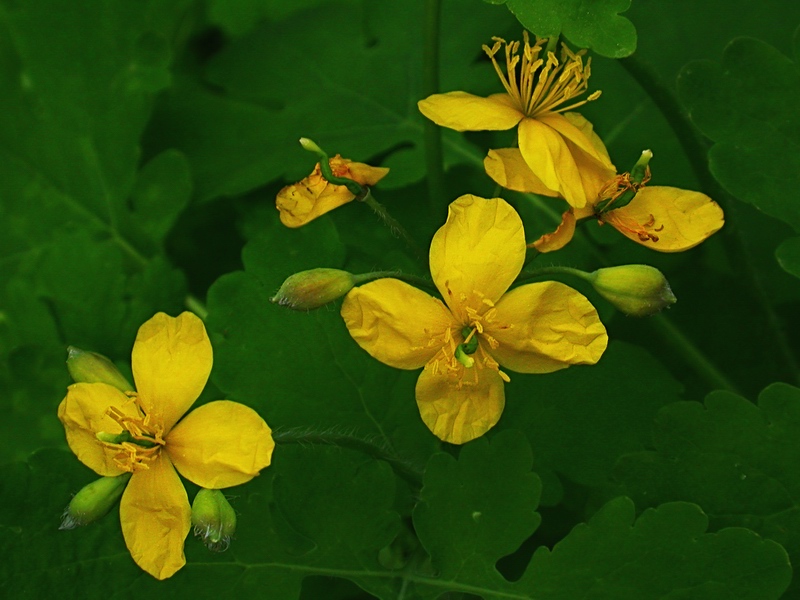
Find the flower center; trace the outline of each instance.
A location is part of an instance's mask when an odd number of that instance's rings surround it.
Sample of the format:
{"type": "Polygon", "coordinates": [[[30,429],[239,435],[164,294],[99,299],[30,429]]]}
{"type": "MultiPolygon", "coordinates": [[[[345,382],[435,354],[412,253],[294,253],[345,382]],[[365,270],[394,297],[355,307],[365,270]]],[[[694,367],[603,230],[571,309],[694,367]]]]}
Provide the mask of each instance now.
{"type": "Polygon", "coordinates": [[[467,298],[462,298],[467,321],[462,327],[459,333],[463,340],[460,344],[454,337],[450,327],[444,333],[443,343],[439,336],[432,337],[430,345],[442,343],[441,349],[428,363],[425,368],[431,370],[433,374],[442,373],[458,377],[458,389],[465,385],[475,385],[478,381],[478,371],[482,368],[487,367],[496,370],[504,381],[511,381],[504,372],[499,370],[499,365],[481,344],[481,340],[492,349],[499,347],[499,342],[485,331],[485,325],[493,322],[497,312],[492,302],[484,297],[480,292],[474,291],[473,296],[478,300],[476,309],[467,304],[467,298]],[[468,376],[466,370],[473,374],[468,376]]]}
{"type": "Polygon", "coordinates": [[[560,60],[550,48],[545,48],[548,39],[537,38],[534,45],[530,46],[528,32],[524,30],[522,54],[520,58],[520,41],[507,42],[500,37],[493,37],[494,45],[490,48],[484,44],[482,48],[491,59],[497,73],[507,92],[521,112],[530,117],[546,112],[562,112],[570,110],[600,97],[601,91],[594,92],[585,99],[566,106],[560,106],[587,92],[590,73],[591,58],[584,66],[582,58],[586,51],[572,52],[563,42],[560,60]],[[505,46],[506,64],[506,73],[502,71],[495,57],[503,44],[505,46]],[[546,59],[539,56],[545,51],[546,59]],[[517,66],[521,68],[517,74],[517,66]]]}
{"type": "Polygon", "coordinates": [[[114,461],[121,470],[128,472],[134,472],[149,468],[149,464],[156,459],[161,448],[166,444],[162,436],[163,428],[159,425],[150,423],[150,417],[142,408],[135,393],[128,392],[139,416],[132,417],[124,413],[116,407],[110,407],[105,413],[122,427],[122,432],[115,434],[101,432],[97,433],[97,437],[106,447],[115,450],[114,461]]]}

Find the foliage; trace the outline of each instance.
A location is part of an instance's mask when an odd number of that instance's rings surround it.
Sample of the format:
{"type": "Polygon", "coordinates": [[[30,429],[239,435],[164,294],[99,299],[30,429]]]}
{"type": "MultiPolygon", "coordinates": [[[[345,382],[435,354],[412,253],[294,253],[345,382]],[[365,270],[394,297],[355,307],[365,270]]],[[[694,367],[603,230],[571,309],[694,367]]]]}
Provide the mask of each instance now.
{"type": "Polygon", "coordinates": [[[455,598],[774,599],[795,597],[800,586],[790,567],[800,560],[798,497],[800,403],[797,329],[800,325],[800,263],[798,62],[800,7],[779,1],[607,1],[441,0],[439,89],[430,88],[429,1],[83,0],[0,0],[0,405],[5,413],[0,428],[0,594],[5,598],[131,598],[149,594],[180,598],[455,598]],[[493,38],[520,39],[521,26],[540,36],[562,35],[569,46],[588,48],[593,63],[589,89],[603,95],[578,109],[592,123],[621,174],[651,148],[652,184],[703,191],[722,206],[726,223],[721,231],[687,253],[657,253],[592,220],[579,224],[573,242],[546,257],[530,250],[526,272],[538,267],[590,298],[607,330],[610,343],[600,362],[543,374],[510,373],[501,420],[487,434],[460,447],[442,443],[423,424],[414,397],[418,371],[394,369],[374,359],[353,340],[339,313],[341,300],[312,311],[292,311],[269,301],[290,274],[319,268],[400,273],[431,292],[427,254],[432,236],[447,218],[447,205],[460,195],[503,196],[521,214],[528,243],[554,230],[567,206],[554,198],[499,189],[483,169],[487,150],[515,145],[514,131],[460,132],[433,127],[442,139],[442,178],[431,165],[431,124],[416,106],[429,93],[463,90],[483,97],[503,90],[481,47],[493,38]],[[212,554],[197,539],[186,540],[186,566],[170,579],[158,581],[139,570],[126,549],[116,508],[96,523],[70,531],[58,530],[60,516],[74,494],[97,477],[69,452],[56,409],[71,381],[63,363],[68,345],[104,354],[130,379],[130,352],[138,327],[160,310],[175,316],[187,307],[203,317],[214,351],[213,372],[199,403],[225,398],[253,407],[274,430],[274,462],[252,481],[225,492],[239,519],[229,550],[212,554]],[[356,200],[295,230],[282,226],[274,202],[279,189],[308,175],[317,160],[296,142],[309,136],[331,154],[391,170],[370,192],[407,231],[417,250],[356,200]],[[588,271],[626,264],[651,264],[666,276],[678,303],[654,317],[626,317],[564,267],[588,271]]]}

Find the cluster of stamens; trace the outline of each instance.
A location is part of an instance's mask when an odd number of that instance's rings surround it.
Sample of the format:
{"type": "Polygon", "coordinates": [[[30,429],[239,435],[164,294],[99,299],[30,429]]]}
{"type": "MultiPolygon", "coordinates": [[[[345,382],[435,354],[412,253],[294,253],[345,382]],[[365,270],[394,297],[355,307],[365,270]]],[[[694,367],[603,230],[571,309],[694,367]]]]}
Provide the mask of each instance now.
{"type": "Polygon", "coordinates": [[[564,112],[575,108],[598,98],[602,92],[596,91],[583,100],[566,106],[561,106],[586,92],[591,71],[591,58],[584,65],[582,58],[586,51],[572,52],[563,42],[560,60],[547,46],[547,40],[537,37],[535,44],[530,45],[528,34],[525,30],[521,57],[520,54],[520,41],[507,42],[500,37],[493,37],[494,44],[491,48],[484,44],[483,49],[490,58],[507,92],[521,112],[530,117],[546,112],[564,112]],[[505,74],[494,57],[505,44],[506,70],[505,74]],[[546,58],[539,57],[544,50],[546,58]],[[517,66],[521,68],[517,74],[517,66]]]}
{"type": "Polygon", "coordinates": [[[647,184],[651,177],[650,169],[647,167],[641,182],[636,182],[632,180],[630,173],[625,173],[618,175],[607,184],[599,194],[600,202],[597,204],[606,207],[596,214],[600,224],[608,223],[620,230],[624,230],[636,235],[643,242],[649,241],[656,242],[660,239],[656,234],[664,229],[664,225],[655,228],[655,217],[651,213],[647,222],[639,223],[634,219],[615,210],[615,203],[623,196],[627,194],[634,196],[643,187],[647,184]]]}
{"type": "Polygon", "coordinates": [[[499,364],[480,346],[480,341],[484,341],[492,349],[498,348],[500,343],[485,331],[485,326],[494,321],[497,311],[493,302],[486,298],[480,292],[474,291],[473,294],[479,301],[477,309],[466,304],[468,299],[463,293],[460,299],[466,315],[466,322],[457,334],[449,326],[442,334],[432,335],[427,346],[441,346],[439,350],[426,366],[434,375],[440,373],[459,377],[457,385],[459,389],[464,385],[476,385],[478,381],[478,369],[485,367],[496,370],[504,381],[510,381],[509,377],[499,369],[499,364]],[[466,371],[472,371],[472,377],[464,377],[466,371]],[[458,338],[464,340],[459,343],[458,338]]]}
{"type": "Polygon", "coordinates": [[[99,433],[98,437],[103,445],[114,451],[114,462],[122,471],[133,472],[150,468],[149,464],[156,459],[161,448],[165,444],[162,427],[151,423],[150,415],[145,413],[139,404],[136,396],[130,393],[131,399],[137,410],[139,416],[135,417],[128,416],[116,407],[110,407],[105,414],[119,424],[122,429],[122,433],[116,434],[99,433]]]}

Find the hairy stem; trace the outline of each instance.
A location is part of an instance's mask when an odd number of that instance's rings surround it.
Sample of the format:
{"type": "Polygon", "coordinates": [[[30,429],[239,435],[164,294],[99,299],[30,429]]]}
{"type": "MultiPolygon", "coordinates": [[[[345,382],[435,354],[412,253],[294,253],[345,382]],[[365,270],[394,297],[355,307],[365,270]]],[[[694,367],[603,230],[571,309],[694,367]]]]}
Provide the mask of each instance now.
{"type": "MultiPolygon", "coordinates": [[[[422,91],[424,98],[439,92],[439,63],[441,16],[441,0],[425,0],[425,10],[422,91]]],[[[444,172],[442,137],[440,126],[425,118],[424,127],[424,139],[426,160],[429,203],[432,213],[436,216],[441,210],[446,199],[444,172]]]]}

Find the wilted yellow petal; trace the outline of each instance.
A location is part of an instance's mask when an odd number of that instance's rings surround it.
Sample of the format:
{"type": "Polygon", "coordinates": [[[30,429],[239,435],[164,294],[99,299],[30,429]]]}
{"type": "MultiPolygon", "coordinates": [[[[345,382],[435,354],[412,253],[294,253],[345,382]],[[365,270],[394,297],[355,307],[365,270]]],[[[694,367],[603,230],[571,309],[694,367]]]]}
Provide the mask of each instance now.
{"type": "MultiPolygon", "coordinates": [[[[678,252],[687,250],[699,244],[716,232],[724,225],[724,215],[719,205],[706,195],[698,192],[663,186],[648,186],[641,189],[636,196],[627,206],[610,212],[643,226],[646,231],[658,237],[657,241],[648,240],[644,241],[633,231],[622,227],[617,227],[625,236],[651,249],[663,252],[678,252]]],[[[616,227],[613,217],[608,222],[616,227]]]]}
{"type": "Polygon", "coordinates": [[[132,368],[140,403],[153,422],[162,425],[166,434],[178,419],[189,409],[204,388],[212,367],[212,348],[202,321],[193,313],[185,312],[175,318],[159,312],[140,327],[132,352],[132,368]]]}
{"type": "Polygon", "coordinates": [[[79,383],[69,386],[67,394],[58,407],[58,416],[65,428],[67,443],[81,462],[102,476],[116,476],[123,472],[113,460],[118,450],[111,450],[97,439],[96,434],[100,432],[116,434],[122,431],[120,424],[107,415],[107,409],[114,407],[127,416],[141,418],[132,400],[115,387],[102,383],[79,383]]]}
{"type": "Polygon", "coordinates": [[[562,213],[562,221],[554,232],[543,235],[528,246],[532,246],[537,250],[543,253],[552,252],[560,249],[570,242],[574,235],[576,227],[576,219],[572,210],[562,213]]]}
{"type": "Polygon", "coordinates": [[[351,335],[360,346],[376,359],[388,365],[402,369],[415,369],[424,366],[444,345],[446,332],[450,329],[458,329],[459,325],[441,301],[399,280],[387,278],[377,280],[355,288],[348,293],[342,305],[341,314],[351,335]]]}
{"type": "Polygon", "coordinates": [[[381,167],[375,167],[363,163],[353,162],[348,162],[347,166],[350,174],[337,174],[334,169],[334,174],[350,178],[362,185],[373,186],[386,176],[389,172],[389,168],[381,167]]]}
{"type": "Polygon", "coordinates": [[[159,457],[151,463],[148,470],[137,471],[130,479],[120,503],[120,520],[125,541],[132,557],[138,566],[159,580],[169,578],[185,564],[184,541],[190,529],[191,511],[186,492],[167,455],[162,451],[159,457]]]}
{"type": "Polygon", "coordinates": [[[466,321],[465,307],[484,308],[483,299],[493,302],[497,301],[508,288],[520,272],[525,258],[525,241],[522,221],[516,211],[504,200],[497,198],[487,200],[473,195],[464,195],[450,204],[447,222],[434,235],[430,249],[430,267],[434,282],[453,313],[460,322],[466,321]]]}
{"type": "Polygon", "coordinates": [[[490,350],[491,355],[504,367],[521,373],[544,373],[554,371],[575,364],[594,364],[599,360],[606,348],[608,340],[605,328],[592,304],[580,293],[559,282],[530,283],[516,288],[504,296],[496,306],[496,316],[485,326],[487,334],[498,342],[499,346],[490,350]]]}
{"type": "Polygon", "coordinates": [[[269,465],[274,447],[270,429],[261,417],[252,409],[239,403],[224,400],[209,403],[199,407],[191,412],[172,429],[166,440],[166,449],[176,469],[185,477],[199,486],[209,489],[221,489],[245,483],[258,475],[260,470],[269,465]]]}
{"type": "Polygon", "coordinates": [[[418,108],[423,115],[438,125],[459,131],[506,130],[512,128],[523,118],[523,114],[513,106],[508,94],[496,94],[485,98],[459,91],[440,94],[435,94],[418,102],[418,108]]]}
{"type": "Polygon", "coordinates": [[[506,149],[489,150],[488,154],[484,161],[484,166],[487,173],[497,184],[505,188],[525,193],[532,193],[554,197],[558,197],[558,192],[547,187],[530,169],[518,149],[514,148],[504,148],[506,149]]]}
{"type": "Polygon", "coordinates": [[[587,204],[587,198],[578,166],[565,140],[559,132],[537,119],[527,118],[522,120],[519,126],[519,147],[525,161],[536,176],[549,188],[556,191],[573,207],[580,208],[587,204]]]}
{"type": "Polygon", "coordinates": [[[496,370],[475,365],[472,369],[464,369],[465,373],[460,377],[447,373],[432,374],[431,369],[426,369],[421,373],[416,386],[416,399],[422,420],[439,439],[454,444],[463,444],[482,435],[496,424],[502,414],[504,406],[504,383],[496,370]]]}

